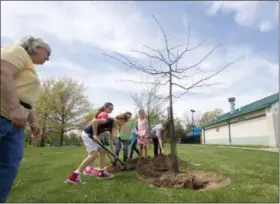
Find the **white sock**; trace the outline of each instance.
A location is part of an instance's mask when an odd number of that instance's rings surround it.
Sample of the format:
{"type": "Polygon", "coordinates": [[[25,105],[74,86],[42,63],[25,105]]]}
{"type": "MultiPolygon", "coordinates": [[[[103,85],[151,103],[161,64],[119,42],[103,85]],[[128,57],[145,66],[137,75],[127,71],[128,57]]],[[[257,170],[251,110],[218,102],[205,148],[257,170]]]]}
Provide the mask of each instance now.
{"type": "Polygon", "coordinates": [[[89,167],[86,167],[86,170],[89,170],[87,171],[91,170],[91,167],[87,166],[89,167]]]}
{"type": "Polygon", "coordinates": [[[75,170],[74,173],[79,174],[80,174],[80,171],[79,170],[75,170]]]}

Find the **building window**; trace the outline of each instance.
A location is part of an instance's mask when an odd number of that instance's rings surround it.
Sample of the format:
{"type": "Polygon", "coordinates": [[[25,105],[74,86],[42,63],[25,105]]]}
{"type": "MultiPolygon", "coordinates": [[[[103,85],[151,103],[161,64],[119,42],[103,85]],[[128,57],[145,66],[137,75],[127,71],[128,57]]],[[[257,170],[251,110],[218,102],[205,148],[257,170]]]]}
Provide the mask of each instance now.
{"type": "Polygon", "coordinates": [[[216,132],[219,132],[219,127],[217,127],[216,130],[216,132]]]}
{"type": "Polygon", "coordinates": [[[271,112],[271,108],[269,108],[271,107],[267,108],[267,112],[271,112]]]}

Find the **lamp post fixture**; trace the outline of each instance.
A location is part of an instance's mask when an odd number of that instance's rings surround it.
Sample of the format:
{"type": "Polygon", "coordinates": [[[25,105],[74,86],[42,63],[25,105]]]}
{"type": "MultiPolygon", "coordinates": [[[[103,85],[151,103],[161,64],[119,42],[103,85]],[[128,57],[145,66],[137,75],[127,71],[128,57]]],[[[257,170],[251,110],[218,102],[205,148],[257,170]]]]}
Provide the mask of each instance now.
{"type": "Polygon", "coordinates": [[[192,119],[193,133],[193,137],[194,135],[194,120],[193,115],[194,117],[195,110],[191,109],[190,111],[192,112],[192,119]]]}

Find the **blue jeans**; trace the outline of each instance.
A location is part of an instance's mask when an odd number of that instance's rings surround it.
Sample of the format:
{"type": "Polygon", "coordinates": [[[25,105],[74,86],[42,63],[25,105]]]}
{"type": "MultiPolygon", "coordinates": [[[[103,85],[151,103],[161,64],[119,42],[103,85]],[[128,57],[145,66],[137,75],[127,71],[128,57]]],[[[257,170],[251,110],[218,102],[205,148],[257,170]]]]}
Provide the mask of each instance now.
{"type": "Polygon", "coordinates": [[[23,154],[24,148],[24,128],[15,128],[11,126],[11,121],[1,116],[0,117],[0,203],[5,203],[10,192],[12,186],[17,174],[23,154]]]}
{"type": "Polygon", "coordinates": [[[115,153],[118,157],[121,149],[121,145],[123,145],[123,161],[126,161],[128,158],[128,147],[130,143],[130,140],[122,140],[119,138],[118,137],[116,144],[116,148],[115,153]]]}
{"type": "Polygon", "coordinates": [[[137,139],[133,139],[131,142],[131,148],[129,158],[132,159],[133,157],[134,150],[138,155],[139,157],[140,155],[140,153],[138,149],[137,148],[137,139]]]}

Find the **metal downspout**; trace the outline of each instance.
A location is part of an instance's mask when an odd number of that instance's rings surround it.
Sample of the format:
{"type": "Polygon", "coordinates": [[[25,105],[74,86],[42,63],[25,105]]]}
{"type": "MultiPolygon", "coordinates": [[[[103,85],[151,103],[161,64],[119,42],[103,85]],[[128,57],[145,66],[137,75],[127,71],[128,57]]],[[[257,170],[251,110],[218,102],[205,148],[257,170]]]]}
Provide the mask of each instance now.
{"type": "Polygon", "coordinates": [[[232,144],[231,133],[231,127],[229,121],[227,121],[229,133],[229,144],[231,145],[232,144]]]}

